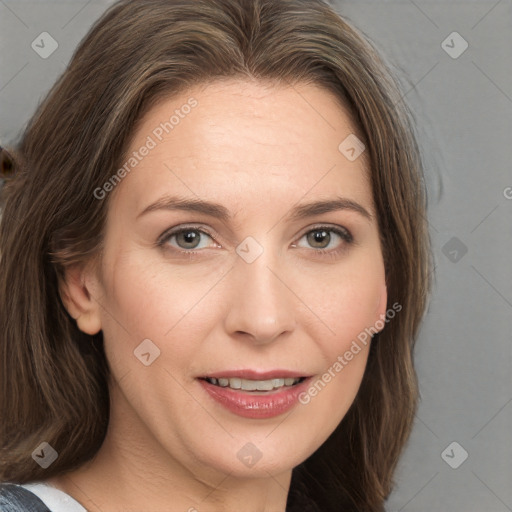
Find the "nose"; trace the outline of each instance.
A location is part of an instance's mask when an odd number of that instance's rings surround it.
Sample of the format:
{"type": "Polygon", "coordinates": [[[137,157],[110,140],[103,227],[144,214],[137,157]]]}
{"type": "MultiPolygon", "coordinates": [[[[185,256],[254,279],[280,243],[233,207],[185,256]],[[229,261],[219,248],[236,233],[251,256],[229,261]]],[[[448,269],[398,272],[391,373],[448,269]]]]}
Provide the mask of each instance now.
{"type": "Polygon", "coordinates": [[[229,335],[244,340],[259,344],[267,344],[287,334],[293,332],[296,327],[296,312],[294,308],[297,299],[292,291],[287,287],[285,277],[275,261],[270,261],[265,252],[253,263],[247,263],[239,258],[231,272],[231,279],[229,284],[230,294],[229,310],[225,320],[225,328],[229,335]]]}

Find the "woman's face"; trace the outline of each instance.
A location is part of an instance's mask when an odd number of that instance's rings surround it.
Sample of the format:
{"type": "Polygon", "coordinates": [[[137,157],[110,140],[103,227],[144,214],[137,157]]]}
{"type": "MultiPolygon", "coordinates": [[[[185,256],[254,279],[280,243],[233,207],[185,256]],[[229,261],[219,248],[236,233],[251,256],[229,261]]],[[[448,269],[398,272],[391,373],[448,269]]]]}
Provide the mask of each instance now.
{"type": "Polygon", "coordinates": [[[135,442],[141,457],[158,464],[184,468],[205,477],[223,472],[241,476],[266,476],[287,471],[302,462],[325,441],[346,414],[358,391],[367,360],[369,346],[358,342],[359,351],[345,357],[360,333],[376,324],[386,312],[385,274],[365,154],[354,160],[350,142],[338,146],[355,130],[332,94],[312,85],[274,88],[257,82],[231,81],[194,89],[155,106],[140,123],[129,150],[133,166],[111,194],[101,269],[88,284],[95,304],[89,321],[103,329],[106,354],[113,374],[111,426],[124,443],[135,442]],[[294,377],[308,377],[296,386],[288,385],[294,377]]]}

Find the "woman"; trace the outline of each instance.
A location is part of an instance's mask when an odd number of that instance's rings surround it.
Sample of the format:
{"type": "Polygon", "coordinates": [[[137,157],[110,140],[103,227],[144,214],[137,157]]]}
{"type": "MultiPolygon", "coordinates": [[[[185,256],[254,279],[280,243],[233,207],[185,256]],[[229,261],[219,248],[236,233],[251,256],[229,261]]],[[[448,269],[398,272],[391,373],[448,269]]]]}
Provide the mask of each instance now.
{"type": "Polygon", "coordinates": [[[65,72],[40,106],[16,147],[3,151],[7,178],[2,193],[0,282],[1,438],[0,477],[5,511],[34,502],[35,510],[58,510],[64,498],[67,510],[110,511],[144,510],[159,511],[379,511],[393,487],[393,471],[410,433],[418,395],[412,351],[429,292],[429,247],[420,159],[409,117],[396,85],[370,44],[321,0],[147,0],[121,0],[108,9],[81,43],[65,72]]]}

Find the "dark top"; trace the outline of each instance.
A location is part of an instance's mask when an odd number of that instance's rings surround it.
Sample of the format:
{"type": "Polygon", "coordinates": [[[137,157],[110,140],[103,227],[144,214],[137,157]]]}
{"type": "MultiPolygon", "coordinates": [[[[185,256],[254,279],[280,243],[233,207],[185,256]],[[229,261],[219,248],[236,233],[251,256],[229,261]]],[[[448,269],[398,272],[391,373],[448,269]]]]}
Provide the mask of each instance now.
{"type": "Polygon", "coordinates": [[[51,512],[40,498],[27,489],[18,485],[7,483],[0,483],[0,512],[51,512]]]}

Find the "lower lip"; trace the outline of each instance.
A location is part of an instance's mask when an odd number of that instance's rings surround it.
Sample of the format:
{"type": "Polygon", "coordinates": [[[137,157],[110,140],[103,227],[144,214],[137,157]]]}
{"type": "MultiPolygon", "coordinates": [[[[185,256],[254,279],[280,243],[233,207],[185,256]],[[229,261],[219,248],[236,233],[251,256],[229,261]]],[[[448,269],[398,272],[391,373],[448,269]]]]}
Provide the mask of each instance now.
{"type": "Polygon", "coordinates": [[[198,380],[208,394],[216,401],[222,405],[231,412],[243,417],[249,418],[264,419],[278,416],[292,409],[298,402],[298,397],[308,387],[311,376],[300,383],[293,386],[283,388],[277,391],[268,392],[265,394],[257,394],[240,390],[234,390],[228,387],[222,387],[214,385],[202,379],[198,380]]]}

